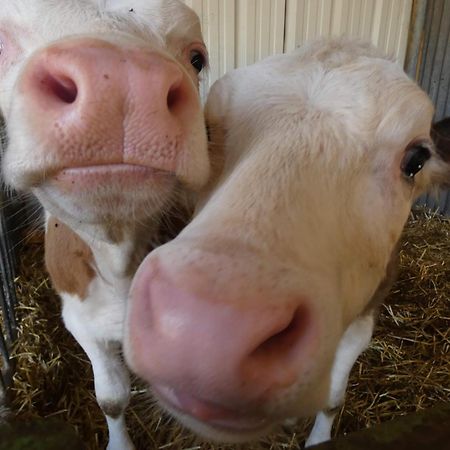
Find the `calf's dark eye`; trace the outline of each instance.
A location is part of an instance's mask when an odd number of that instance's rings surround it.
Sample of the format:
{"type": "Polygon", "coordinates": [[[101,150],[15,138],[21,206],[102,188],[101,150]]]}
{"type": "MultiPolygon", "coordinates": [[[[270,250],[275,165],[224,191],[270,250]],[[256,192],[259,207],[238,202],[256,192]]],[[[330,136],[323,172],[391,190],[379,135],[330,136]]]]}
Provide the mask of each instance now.
{"type": "Polygon", "coordinates": [[[413,145],[407,148],[406,152],[401,164],[401,168],[403,175],[409,179],[413,179],[416,174],[423,168],[426,162],[431,156],[430,150],[422,144],[416,144],[418,145],[413,145]]]}
{"type": "Polygon", "coordinates": [[[201,52],[197,51],[192,51],[191,54],[191,61],[190,61],[195,70],[199,73],[202,71],[206,64],[206,60],[204,55],[201,52]]]}

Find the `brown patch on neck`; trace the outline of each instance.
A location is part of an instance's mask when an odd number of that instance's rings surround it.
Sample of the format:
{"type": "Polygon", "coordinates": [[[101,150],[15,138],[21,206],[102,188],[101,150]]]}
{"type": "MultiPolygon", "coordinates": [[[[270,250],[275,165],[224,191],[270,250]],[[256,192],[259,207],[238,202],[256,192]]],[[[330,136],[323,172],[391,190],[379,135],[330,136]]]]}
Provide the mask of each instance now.
{"type": "Polygon", "coordinates": [[[133,278],[139,266],[142,262],[145,257],[155,248],[151,243],[144,243],[143,241],[142,245],[136,247],[134,251],[131,253],[130,258],[125,269],[125,277],[133,278]]]}
{"type": "Polygon", "coordinates": [[[94,267],[94,256],[89,246],[74,232],[64,224],[52,216],[48,222],[45,243],[45,262],[54,288],[60,293],[66,293],[78,296],[82,301],[87,297],[89,285],[96,274],[94,267]]]}
{"type": "Polygon", "coordinates": [[[120,226],[111,221],[110,225],[107,228],[107,237],[109,241],[116,244],[122,242],[124,239],[124,231],[123,227],[120,226]]]}
{"type": "Polygon", "coordinates": [[[145,224],[146,225],[142,227],[135,229],[134,248],[130,255],[128,263],[125,271],[125,275],[132,278],[145,257],[152,251],[159,246],[164,244],[174,239],[190,221],[193,215],[193,207],[188,202],[178,201],[173,204],[171,208],[163,211],[156,221],[145,224]]]}

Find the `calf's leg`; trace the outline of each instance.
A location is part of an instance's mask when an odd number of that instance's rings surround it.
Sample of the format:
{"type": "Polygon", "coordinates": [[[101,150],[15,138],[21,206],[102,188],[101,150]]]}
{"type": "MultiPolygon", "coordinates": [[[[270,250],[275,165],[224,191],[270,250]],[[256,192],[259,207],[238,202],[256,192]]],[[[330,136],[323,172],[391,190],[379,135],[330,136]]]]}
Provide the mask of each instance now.
{"type": "Polygon", "coordinates": [[[124,413],[130,398],[130,384],[128,371],[122,360],[121,353],[121,331],[124,314],[119,307],[112,302],[107,309],[94,304],[97,297],[89,297],[82,301],[76,297],[62,293],[63,303],[63,318],[66,326],[81,346],[91,361],[93,369],[97,402],[104,413],[108,424],[109,438],[108,450],[130,450],[134,449],[126,428],[124,413]]]}
{"type": "Polygon", "coordinates": [[[318,413],[312,430],[304,446],[309,447],[320,443],[330,439],[333,422],[339,408],[343,404],[349,376],[352,368],[360,354],[368,347],[372,336],[374,325],[374,318],[373,314],[367,314],[358,318],[348,327],[341,340],[338,347],[333,365],[331,377],[331,385],[328,403],[328,409],[318,413]]]}

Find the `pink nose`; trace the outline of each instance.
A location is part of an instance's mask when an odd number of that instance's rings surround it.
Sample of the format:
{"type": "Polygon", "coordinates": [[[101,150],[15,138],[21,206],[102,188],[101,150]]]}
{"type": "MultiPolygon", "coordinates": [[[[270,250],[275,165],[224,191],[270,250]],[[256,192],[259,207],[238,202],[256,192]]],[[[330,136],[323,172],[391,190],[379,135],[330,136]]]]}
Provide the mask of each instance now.
{"type": "Polygon", "coordinates": [[[187,267],[185,274],[177,271],[174,280],[160,265],[158,260],[150,258],[144,262],[135,278],[131,293],[130,311],[126,341],[128,359],[134,370],[154,385],[159,393],[173,392],[172,398],[166,399],[174,406],[202,420],[229,420],[231,411],[236,411],[236,415],[245,411],[256,412],[259,405],[295,383],[313,346],[313,316],[305,298],[284,299],[268,297],[268,292],[246,289],[239,298],[228,298],[226,286],[208,285],[208,281],[187,267]]]}
{"type": "Polygon", "coordinates": [[[89,38],[79,39],[58,43],[36,54],[26,68],[21,81],[21,90],[27,97],[27,112],[38,133],[42,133],[46,143],[47,151],[65,167],[123,163],[149,166],[166,171],[175,171],[182,136],[190,129],[192,117],[199,113],[200,108],[197,91],[193,82],[177,63],[150,49],[118,46],[105,41],[89,38]]]}

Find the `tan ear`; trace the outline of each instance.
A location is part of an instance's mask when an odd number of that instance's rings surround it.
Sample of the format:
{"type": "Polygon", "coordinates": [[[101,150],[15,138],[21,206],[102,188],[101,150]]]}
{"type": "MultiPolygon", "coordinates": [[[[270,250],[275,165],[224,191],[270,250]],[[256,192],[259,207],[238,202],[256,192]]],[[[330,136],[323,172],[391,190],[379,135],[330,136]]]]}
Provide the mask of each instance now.
{"type": "Polygon", "coordinates": [[[436,147],[436,150],[443,160],[450,163],[450,117],[448,117],[432,125],[431,136],[436,147]]]}
{"type": "Polygon", "coordinates": [[[450,189],[450,117],[448,117],[432,125],[431,133],[431,137],[434,143],[437,155],[441,158],[436,162],[433,185],[441,189],[450,189]]]}

